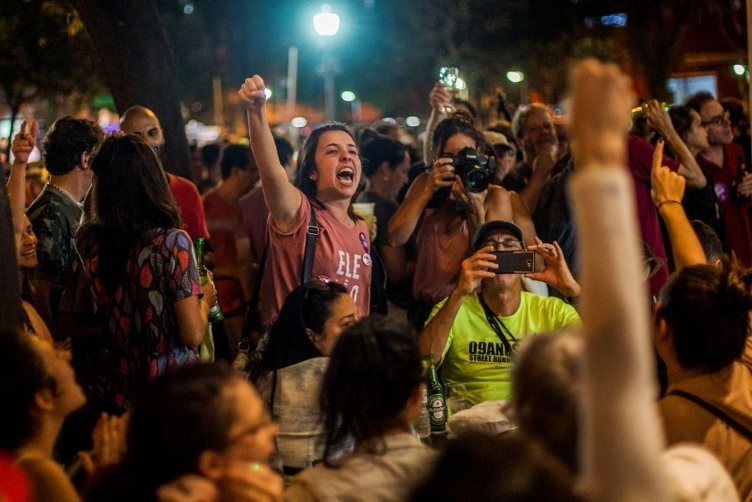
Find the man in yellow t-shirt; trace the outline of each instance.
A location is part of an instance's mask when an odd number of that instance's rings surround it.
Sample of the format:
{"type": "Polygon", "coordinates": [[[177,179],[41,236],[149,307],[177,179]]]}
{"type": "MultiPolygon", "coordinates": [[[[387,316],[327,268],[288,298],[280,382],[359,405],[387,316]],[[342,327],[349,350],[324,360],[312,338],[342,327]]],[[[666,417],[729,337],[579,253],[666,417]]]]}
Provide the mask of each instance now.
{"type": "MultiPolygon", "coordinates": [[[[527,336],[580,324],[580,318],[573,306],[558,298],[540,296],[522,291],[522,274],[496,274],[497,265],[492,251],[517,251],[523,249],[523,235],[519,227],[511,222],[497,220],[486,223],[479,228],[473,239],[474,254],[463,261],[458,282],[450,295],[436,305],[420,335],[421,348],[424,355],[431,353],[438,362],[445,383],[461,383],[465,385],[468,403],[473,405],[483,401],[510,398],[510,377],[514,348],[519,341],[527,336]]],[[[580,287],[572,276],[557,244],[546,244],[539,242],[528,249],[543,257],[545,267],[542,271],[528,274],[527,277],[541,280],[558,289],[568,296],[578,296],[580,287]]]]}

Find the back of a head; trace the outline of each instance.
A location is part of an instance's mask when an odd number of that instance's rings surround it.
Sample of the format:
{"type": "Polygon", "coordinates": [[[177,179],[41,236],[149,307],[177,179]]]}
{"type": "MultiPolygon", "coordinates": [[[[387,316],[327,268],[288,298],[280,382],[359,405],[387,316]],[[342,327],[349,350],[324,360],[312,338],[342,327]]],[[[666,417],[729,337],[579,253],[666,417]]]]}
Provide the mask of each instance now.
{"type": "Polygon", "coordinates": [[[231,144],[222,149],[220,165],[221,178],[224,180],[230,177],[233,168],[237,168],[245,171],[249,169],[255,161],[248,146],[236,144],[231,144]]]}
{"type": "Polygon", "coordinates": [[[721,241],[714,229],[709,225],[700,220],[693,220],[691,223],[692,227],[696,234],[704,251],[708,264],[712,264],[725,260],[726,256],[723,250],[723,246],[721,241]]]}
{"type": "Polygon", "coordinates": [[[373,176],[378,168],[386,161],[390,168],[394,168],[403,161],[406,150],[404,145],[398,141],[385,136],[380,135],[363,141],[360,152],[364,174],[369,177],[373,176]]]}
{"type": "Polygon", "coordinates": [[[203,146],[200,151],[201,159],[205,166],[210,168],[214,166],[217,162],[220,156],[221,151],[221,147],[216,143],[210,143],[203,146]]]}
{"type": "Polygon", "coordinates": [[[159,159],[154,152],[143,139],[134,135],[116,136],[106,140],[93,160],[92,168],[96,176],[94,192],[96,218],[102,225],[117,227],[128,233],[138,233],[148,227],[180,228],[180,219],[159,159]]]}
{"type": "Polygon", "coordinates": [[[33,437],[38,426],[32,412],[37,393],[45,389],[55,389],[55,382],[45,369],[44,362],[32,345],[28,335],[24,332],[1,329],[0,334],[0,401],[3,407],[0,417],[0,450],[13,454],[17,448],[33,437]]]}
{"type": "Polygon", "coordinates": [[[56,120],[43,140],[45,166],[52,175],[63,175],[72,171],[80,162],[82,153],[92,153],[104,138],[104,134],[100,127],[93,121],[68,116],[56,120]]]}
{"type": "Polygon", "coordinates": [[[583,500],[575,494],[575,478],[566,468],[540,446],[536,440],[519,433],[512,432],[499,436],[493,436],[477,433],[464,434],[447,445],[428,479],[413,494],[411,501],[417,502],[466,500],[476,502],[535,502],[547,500],[566,501],[583,500]]]}
{"type": "Polygon", "coordinates": [[[375,315],[360,320],[343,331],[332,352],[322,386],[321,397],[321,406],[326,432],[325,459],[330,460],[330,454],[352,437],[358,443],[380,437],[390,428],[403,425],[399,423],[399,416],[418,386],[423,382],[423,371],[417,334],[407,322],[399,319],[375,315]]]}
{"type": "Polygon", "coordinates": [[[171,369],[145,386],[135,401],[130,420],[127,438],[127,453],[123,465],[125,478],[137,483],[148,493],[154,493],[156,487],[181,475],[194,473],[201,453],[207,450],[221,451],[229,445],[229,432],[235,418],[233,403],[228,396],[228,389],[233,382],[241,377],[225,364],[206,364],[200,363],[171,369]]]}
{"type": "Polygon", "coordinates": [[[526,339],[521,345],[512,374],[512,396],[511,401],[514,418],[523,432],[538,440],[573,472],[577,472],[578,409],[581,372],[580,367],[584,346],[581,334],[576,329],[558,332],[546,333],[526,339]]]}
{"type": "Polygon", "coordinates": [[[749,314],[752,309],[752,296],[750,292],[752,272],[734,268],[726,270],[708,265],[699,265],[681,269],[671,276],[661,293],[660,306],[656,314],[659,319],[664,319],[672,336],[675,352],[679,363],[686,368],[699,369],[709,374],[728,366],[743,353],[749,333],[749,314]]]}

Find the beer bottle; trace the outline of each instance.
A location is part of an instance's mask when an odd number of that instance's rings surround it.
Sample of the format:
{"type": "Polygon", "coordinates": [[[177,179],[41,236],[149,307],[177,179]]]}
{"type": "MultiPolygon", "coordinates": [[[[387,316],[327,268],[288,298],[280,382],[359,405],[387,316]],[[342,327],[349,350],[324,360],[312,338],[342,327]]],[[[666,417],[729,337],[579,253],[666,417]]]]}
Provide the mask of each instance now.
{"type": "MultiPolygon", "coordinates": [[[[194,249],[195,248],[196,265],[198,270],[200,281],[202,285],[206,283],[208,279],[208,272],[204,262],[204,246],[205,240],[202,236],[195,239],[194,249]]],[[[214,304],[210,308],[208,319],[210,323],[215,323],[224,319],[219,303],[215,300],[214,304]]]]}
{"type": "Polygon", "coordinates": [[[447,419],[445,399],[443,387],[439,381],[433,356],[429,354],[426,359],[428,363],[427,398],[427,406],[430,418],[431,434],[442,434],[445,432],[447,419]]]}

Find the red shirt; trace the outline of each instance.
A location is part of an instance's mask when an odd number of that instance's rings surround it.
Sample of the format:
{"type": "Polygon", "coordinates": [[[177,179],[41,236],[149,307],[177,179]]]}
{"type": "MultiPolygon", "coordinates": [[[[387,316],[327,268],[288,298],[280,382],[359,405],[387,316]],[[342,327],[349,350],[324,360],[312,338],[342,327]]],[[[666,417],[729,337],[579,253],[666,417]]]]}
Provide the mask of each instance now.
{"type": "Polygon", "coordinates": [[[203,237],[209,240],[209,232],[206,224],[203,206],[199,192],[195,185],[190,181],[182,177],[173,174],[167,173],[170,190],[178,206],[183,222],[183,228],[190,236],[193,241],[198,237],[203,237]]]}

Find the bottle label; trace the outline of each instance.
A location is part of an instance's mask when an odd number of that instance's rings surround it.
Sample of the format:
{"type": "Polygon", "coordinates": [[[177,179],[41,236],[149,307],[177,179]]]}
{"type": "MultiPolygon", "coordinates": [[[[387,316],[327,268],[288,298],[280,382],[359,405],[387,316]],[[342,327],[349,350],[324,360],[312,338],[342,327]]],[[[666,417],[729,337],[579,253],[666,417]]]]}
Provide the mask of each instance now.
{"type": "Polygon", "coordinates": [[[427,407],[429,411],[431,425],[433,430],[443,430],[446,423],[445,402],[443,395],[439,394],[436,394],[428,396],[428,403],[427,407]]]}

